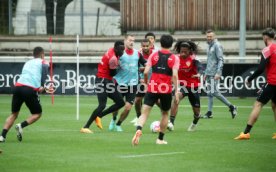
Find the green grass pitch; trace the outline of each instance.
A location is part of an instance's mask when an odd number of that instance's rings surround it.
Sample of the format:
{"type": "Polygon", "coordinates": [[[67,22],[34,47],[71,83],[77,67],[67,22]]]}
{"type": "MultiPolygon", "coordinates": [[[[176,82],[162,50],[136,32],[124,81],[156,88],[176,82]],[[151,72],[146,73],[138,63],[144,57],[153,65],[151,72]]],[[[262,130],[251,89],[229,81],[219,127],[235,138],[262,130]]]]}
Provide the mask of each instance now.
{"type": "MultiPolygon", "coordinates": [[[[232,139],[245,129],[244,128],[255,99],[251,98],[244,99],[234,98],[228,99],[234,104],[238,106],[238,116],[233,120],[230,115],[228,108],[224,107],[222,103],[217,100],[214,101],[214,119],[200,119],[196,132],[187,132],[187,129],[192,120],[192,112],[187,99],[182,101],[175,124],[175,131],[166,133],[165,138],[168,142],[168,145],[155,145],[157,134],[150,133],[149,126],[152,121],[160,119],[160,111],[155,106],[143,130],[143,135],[138,146],[133,148],[131,145],[131,140],[136,128],[130,122],[135,116],[134,108],[122,126],[125,131],[120,133],[108,131],[108,125],[111,119],[111,115],[105,116],[102,120],[104,129],[100,130],[93,124],[91,127],[95,134],[82,134],[78,131],[83,126],[93,110],[97,105],[97,100],[95,96],[80,96],[80,119],[76,121],[76,100],[75,96],[56,96],[54,105],[51,105],[51,96],[41,96],[41,101],[43,108],[43,116],[38,122],[24,129],[23,141],[21,143],[17,141],[14,126],[7,135],[7,139],[5,143],[0,144],[0,149],[4,151],[0,155],[0,172],[13,171],[19,172],[44,171],[68,171],[121,172],[186,172],[193,171],[228,172],[276,171],[276,140],[271,139],[273,133],[276,132],[276,126],[269,102],[264,108],[258,121],[251,131],[251,140],[245,141],[237,141],[232,139]]],[[[0,129],[10,112],[11,95],[0,95],[0,129]]],[[[21,122],[30,114],[24,104],[16,123],[21,122]]],[[[207,98],[201,98],[202,110],[202,114],[206,113],[207,98]]]]}

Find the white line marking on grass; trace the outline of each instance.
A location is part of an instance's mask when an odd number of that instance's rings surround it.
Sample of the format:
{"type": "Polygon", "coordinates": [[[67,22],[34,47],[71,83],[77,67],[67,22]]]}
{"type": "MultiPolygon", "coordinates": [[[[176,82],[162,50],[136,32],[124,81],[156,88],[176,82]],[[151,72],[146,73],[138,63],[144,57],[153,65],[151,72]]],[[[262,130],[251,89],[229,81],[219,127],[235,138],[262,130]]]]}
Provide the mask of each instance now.
{"type": "Polygon", "coordinates": [[[63,129],[36,129],[35,132],[39,131],[40,132],[79,132],[79,130],[71,130],[67,129],[69,130],[63,129]]]}
{"type": "MultiPolygon", "coordinates": [[[[252,106],[237,106],[238,110],[240,108],[253,108],[253,104],[252,106]]],[[[212,107],[219,108],[229,108],[226,106],[220,105],[222,106],[214,106],[212,107]]],[[[178,105],[181,107],[191,107],[191,105],[178,105]]],[[[272,107],[268,106],[265,106],[262,108],[266,109],[270,109],[272,107]]],[[[201,107],[209,107],[206,105],[201,105],[201,107]]]]}
{"type": "Polygon", "coordinates": [[[122,155],[118,157],[120,158],[139,158],[144,157],[157,156],[172,155],[179,154],[183,154],[186,152],[170,152],[166,153],[162,153],[148,154],[133,155],[122,155]]]}

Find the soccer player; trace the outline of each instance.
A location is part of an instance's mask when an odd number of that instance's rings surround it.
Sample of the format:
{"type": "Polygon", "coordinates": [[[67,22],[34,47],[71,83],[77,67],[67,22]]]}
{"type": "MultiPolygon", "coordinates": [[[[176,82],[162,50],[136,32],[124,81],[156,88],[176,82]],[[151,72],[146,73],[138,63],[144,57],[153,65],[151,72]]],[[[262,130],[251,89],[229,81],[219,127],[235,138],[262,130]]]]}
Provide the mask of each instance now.
{"type": "MultiPolygon", "coordinates": [[[[159,50],[159,49],[160,48],[154,45],[155,43],[156,37],[154,33],[153,32],[149,32],[145,35],[145,39],[142,41],[141,46],[141,52],[145,59],[147,60],[150,54],[153,54],[151,53],[159,50]],[[149,42],[149,44],[148,46],[146,42],[149,42]],[[146,41],[147,40],[149,41],[146,41]]],[[[135,126],[137,126],[137,122],[139,117],[141,114],[142,100],[145,94],[141,89],[141,92],[140,93],[138,89],[138,91],[135,100],[135,106],[136,114],[136,118],[134,118],[131,122],[132,124],[133,122],[135,126]]],[[[143,81],[143,74],[141,74],[140,76],[141,78],[142,83],[143,81]]],[[[157,105],[159,106],[159,104],[157,101],[157,105]]],[[[143,85],[141,88],[143,89],[143,85]]],[[[149,77],[150,79],[150,74],[149,77]]],[[[151,72],[150,73],[151,75],[151,72]]]]}
{"type": "Polygon", "coordinates": [[[151,51],[155,50],[155,51],[159,50],[159,47],[158,47],[154,45],[155,43],[156,36],[155,35],[153,32],[149,32],[145,35],[145,39],[148,39],[150,43],[150,50],[153,50],[151,51]]]}
{"type": "Polygon", "coordinates": [[[139,81],[138,72],[139,68],[139,64],[140,64],[144,65],[146,62],[141,54],[138,50],[134,49],[134,45],[135,37],[132,35],[126,35],[125,40],[125,49],[124,53],[120,58],[119,63],[120,63],[118,68],[117,73],[114,78],[120,91],[119,91],[125,99],[126,103],[123,111],[120,116],[120,117],[116,124],[116,119],[118,112],[114,112],[113,117],[113,118],[110,123],[109,128],[110,131],[114,130],[120,132],[124,130],[121,127],[122,122],[126,119],[131,109],[134,102],[135,97],[137,90],[137,86],[139,81]]]}
{"type": "MultiPolygon", "coordinates": [[[[93,133],[89,128],[94,120],[96,120],[97,117],[102,118],[102,117],[119,109],[125,105],[125,104],[121,95],[118,91],[115,84],[113,80],[113,76],[115,76],[117,72],[118,63],[119,59],[123,54],[124,50],[124,42],[122,41],[117,41],[114,43],[114,47],[109,49],[103,56],[100,63],[98,64],[98,68],[97,77],[95,82],[96,86],[96,90],[98,101],[98,106],[93,112],[87,122],[84,126],[80,131],[82,133],[93,133]],[[106,109],[105,110],[107,102],[107,97],[113,100],[114,102],[115,103],[108,108],[106,109]]],[[[101,125],[97,127],[101,128],[101,125]]]]}
{"type": "Polygon", "coordinates": [[[207,41],[208,45],[207,50],[207,63],[204,77],[204,81],[206,81],[207,88],[208,104],[208,112],[202,117],[207,119],[213,117],[212,111],[213,105],[213,97],[215,97],[225,104],[228,108],[229,107],[233,120],[237,114],[237,108],[228,101],[220,92],[218,87],[220,79],[222,74],[224,58],[223,60],[223,49],[221,45],[215,37],[215,33],[211,30],[208,30],[206,35],[207,37],[207,41]]]}
{"type": "MultiPolygon", "coordinates": [[[[146,91],[144,85],[144,77],[143,70],[144,72],[144,67],[141,67],[139,71],[140,83],[139,83],[135,99],[135,103],[136,118],[131,121],[132,124],[133,122],[136,127],[137,125],[138,119],[141,114],[142,102],[143,99],[145,95],[146,91]]],[[[150,49],[150,43],[148,39],[143,39],[141,43],[141,50],[140,52],[143,56],[146,61],[152,53],[152,51],[154,50],[150,49]]],[[[149,77],[150,79],[150,76],[149,77]]]]}
{"type": "MultiPolygon", "coordinates": [[[[180,90],[178,93],[179,98],[180,102],[185,96],[188,96],[190,104],[191,104],[193,111],[194,115],[193,116],[194,118],[191,124],[188,129],[188,131],[194,131],[200,117],[200,98],[198,90],[200,85],[200,75],[203,74],[202,64],[200,62],[196,57],[197,50],[197,46],[194,42],[190,41],[178,41],[175,46],[174,49],[178,53],[179,53],[180,60],[180,64],[178,72],[178,78],[180,86],[180,90]]],[[[168,125],[168,129],[171,131],[174,130],[174,121],[177,114],[178,109],[178,105],[175,100],[172,103],[170,118],[170,121],[168,125]]]]}
{"type": "Polygon", "coordinates": [[[44,59],[44,51],[42,47],[34,47],[33,53],[34,59],[27,61],[24,65],[20,77],[17,81],[13,90],[12,105],[11,111],[12,111],[11,115],[7,118],[2,131],[0,138],[0,142],[5,142],[7,134],[9,130],[12,126],[19,115],[20,109],[23,103],[25,103],[32,115],[22,122],[15,125],[15,127],[17,134],[17,139],[22,142],[23,136],[23,128],[27,127],[27,126],[32,124],[38,120],[41,116],[42,112],[42,108],[39,99],[38,92],[40,93],[44,91],[44,84],[47,77],[49,65],[44,59]]]}
{"type": "MultiPolygon", "coordinates": [[[[162,116],[160,123],[160,130],[158,138],[156,141],[156,144],[167,144],[167,141],[164,140],[164,135],[167,127],[168,121],[168,113],[171,107],[172,96],[171,91],[172,93],[172,80],[176,90],[178,90],[177,82],[178,78],[179,58],[170,52],[170,47],[171,49],[173,43],[173,39],[171,35],[162,35],[160,39],[161,46],[161,50],[154,53],[149,57],[144,73],[144,79],[147,84],[147,92],[144,99],[144,103],[142,109],[142,113],[138,120],[138,124],[136,132],[132,140],[132,145],[138,145],[140,137],[142,136],[142,129],[146,121],[153,106],[159,98],[160,100],[160,105],[162,116]],[[152,67],[152,75],[148,84],[148,73],[152,67]]],[[[175,98],[176,103],[178,103],[179,99],[176,91],[175,98]]]]}
{"type": "MultiPolygon", "coordinates": [[[[262,54],[260,63],[256,71],[247,79],[246,84],[250,85],[251,81],[265,71],[266,71],[267,83],[261,90],[254,104],[245,129],[244,132],[240,133],[241,134],[234,139],[240,140],[249,139],[250,139],[250,132],[253,126],[256,122],[260,114],[262,108],[271,98],[271,104],[274,115],[275,121],[276,119],[276,65],[276,44],[274,41],[275,35],[275,31],[271,28],[267,28],[262,32],[263,40],[266,46],[262,51],[262,54]]],[[[275,132],[272,138],[272,139],[276,139],[276,134],[275,132]]]]}

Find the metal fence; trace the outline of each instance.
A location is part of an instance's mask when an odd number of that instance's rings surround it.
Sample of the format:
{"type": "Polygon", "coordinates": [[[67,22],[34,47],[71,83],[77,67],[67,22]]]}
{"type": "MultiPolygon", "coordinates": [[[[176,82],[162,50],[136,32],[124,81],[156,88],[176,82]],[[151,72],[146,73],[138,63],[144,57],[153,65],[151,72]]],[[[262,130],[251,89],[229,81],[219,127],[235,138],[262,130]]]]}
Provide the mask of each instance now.
{"type": "MultiPolygon", "coordinates": [[[[100,36],[107,35],[121,35],[120,28],[120,15],[102,14],[98,17],[96,13],[84,13],[82,17],[83,17],[83,23],[81,22],[80,13],[66,13],[65,20],[64,35],[73,35],[77,34],[86,35],[96,35],[100,36]],[[83,29],[83,34],[82,31],[82,27],[83,29]]],[[[45,13],[38,11],[31,11],[33,12],[21,13],[18,17],[14,18],[13,23],[13,33],[16,35],[41,35],[46,34],[46,22],[45,13]]]]}
{"type": "MultiPolygon", "coordinates": [[[[121,35],[120,24],[120,12],[113,9],[95,0],[71,0],[63,14],[64,16],[64,35],[73,35],[77,34],[86,35],[121,35]]],[[[5,19],[5,23],[0,26],[0,34],[5,34],[7,33],[17,35],[42,35],[47,34],[47,26],[48,22],[46,16],[46,6],[44,0],[17,0],[16,6],[13,3],[13,8],[9,8],[8,3],[2,3],[2,0],[0,5],[5,5],[0,7],[0,19],[5,19]],[[13,12],[10,11],[13,9],[13,12]],[[9,24],[6,23],[9,21],[9,24]]],[[[58,27],[57,21],[58,16],[62,16],[57,9],[57,3],[63,1],[46,0],[48,1],[52,1],[54,6],[50,8],[54,8],[52,16],[53,16],[53,21],[55,29],[58,27]]],[[[5,0],[5,1],[14,2],[15,0],[5,0]]]]}

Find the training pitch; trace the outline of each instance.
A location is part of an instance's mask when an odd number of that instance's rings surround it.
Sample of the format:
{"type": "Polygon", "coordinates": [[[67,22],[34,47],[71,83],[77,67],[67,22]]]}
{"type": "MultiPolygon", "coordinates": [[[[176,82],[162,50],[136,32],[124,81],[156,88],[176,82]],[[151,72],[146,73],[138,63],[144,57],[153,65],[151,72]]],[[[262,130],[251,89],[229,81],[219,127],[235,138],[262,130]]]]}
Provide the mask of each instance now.
{"type": "MultiPolygon", "coordinates": [[[[213,119],[200,119],[196,132],[188,132],[187,129],[192,120],[192,111],[189,103],[186,98],[181,103],[175,125],[175,131],[166,133],[165,138],[169,145],[155,145],[157,134],[151,133],[149,127],[151,122],[160,119],[160,110],[155,106],[143,130],[143,135],[138,146],[134,147],[130,144],[136,128],[130,122],[135,116],[135,111],[133,107],[129,116],[122,125],[124,132],[108,132],[108,126],[112,115],[105,116],[102,120],[104,130],[99,130],[94,123],[91,127],[95,134],[82,134],[78,131],[85,123],[93,110],[97,105],[97,96],[80,96],[80,119],[76,121],[76,96],[56,96],[54,105],[51,104],[51,97],[42,95],[41,100],[43,111],[43,116],[38,122],[24,129],[22,142],[17,142],[15,130],[13,126],[7,136],[6,142],[0,144],[0,150],[4,151],[0,155],[0,172],[13,171],[27,172],[36,171],[67,171],[122,172],[177,172],[190,171],[231,172],[236,171],[240,172],[247,171],[276,171],[276,140],[271,139],[272,135],[276,130],[276,124],[270,106],[270,102],[265,106],[258,121],[251,131],[251,140],[243,141],[237,141],[232,139],[243,131],[253,104],[254,98],[241,99],[237,98],[228,98],[232,103],[238,106],[238,116],[232,120],[229,110],[217,100],[214,101],[213,119]]],[[[10,112],[11,95],[0,95],[0,126],[2,129],[4,121],[10,112]]],[[[30,113],[24,104],[16,123],[22,122],[30,113]]],[[[206,113],[207,98],[201,98],[202,114],[206,113]]]]}

